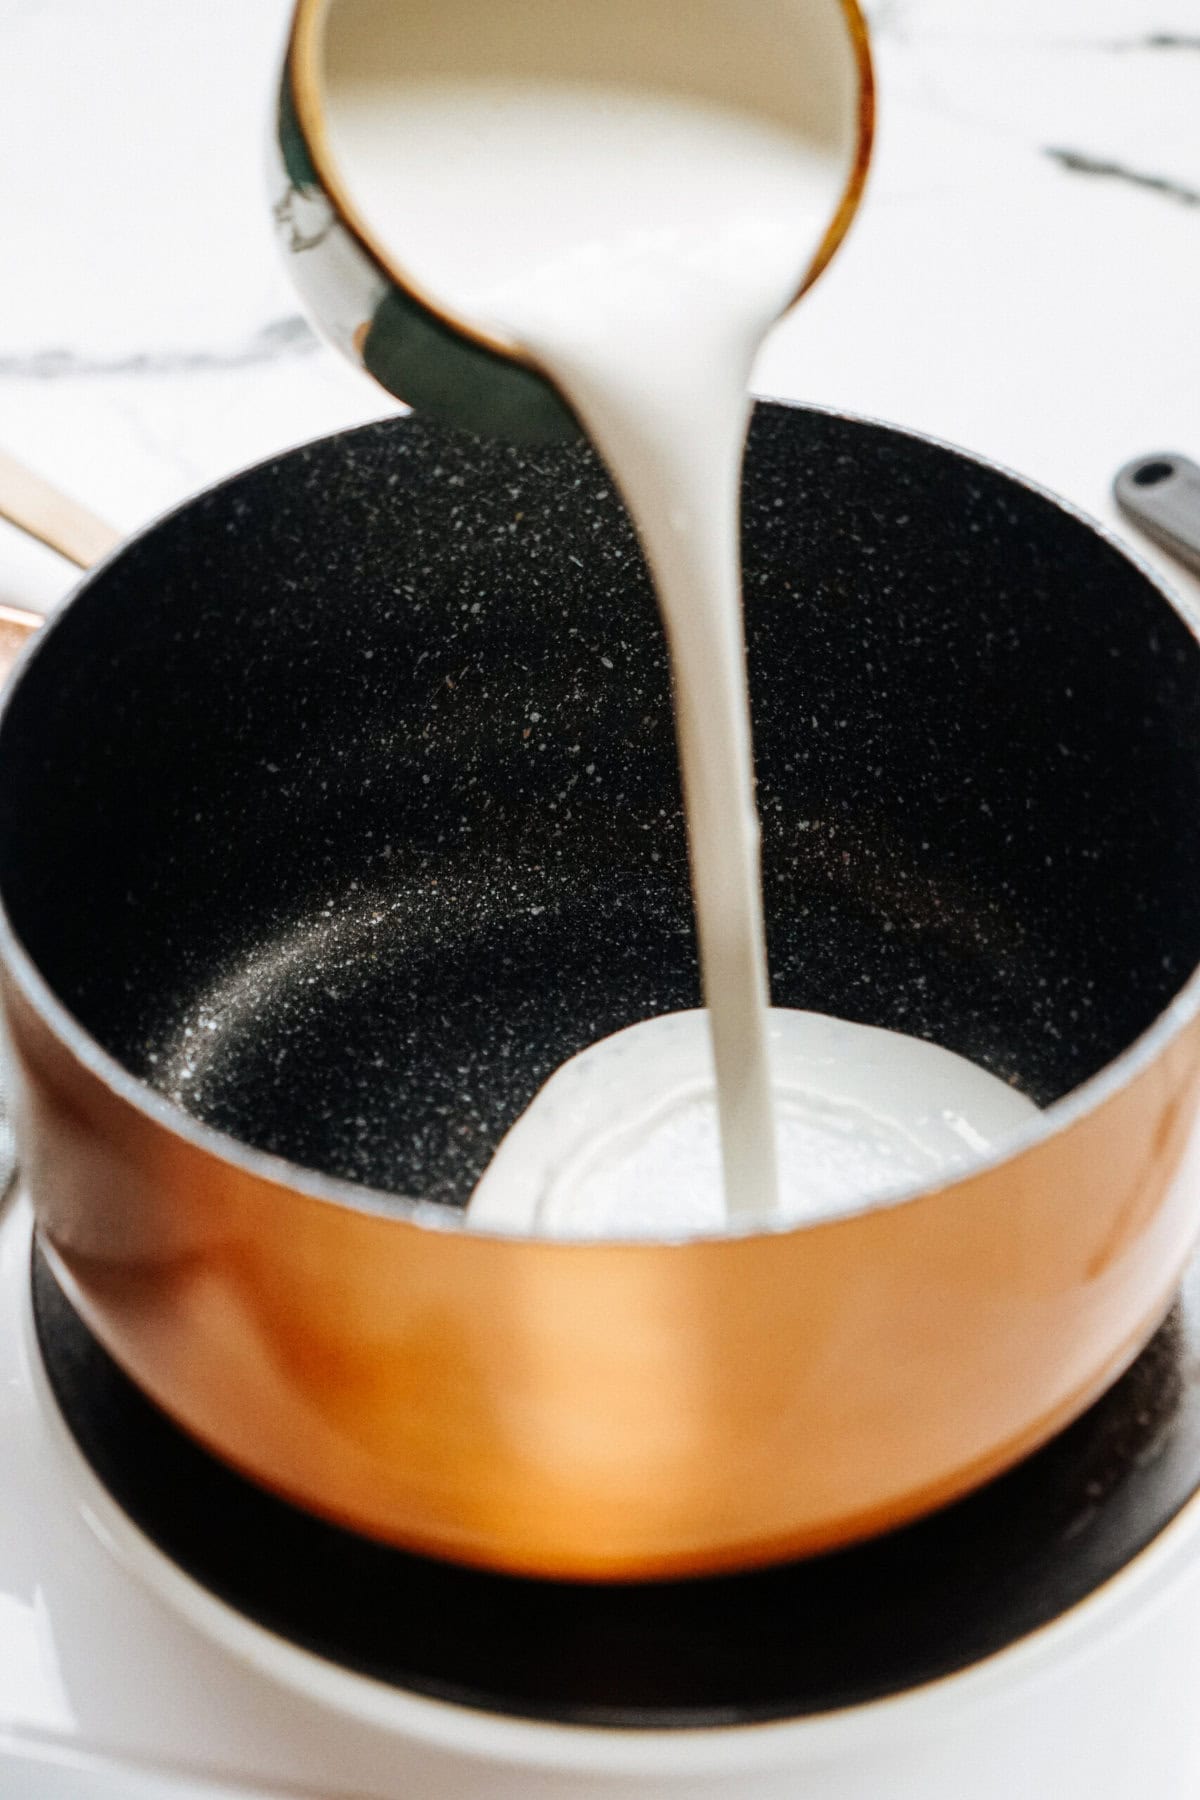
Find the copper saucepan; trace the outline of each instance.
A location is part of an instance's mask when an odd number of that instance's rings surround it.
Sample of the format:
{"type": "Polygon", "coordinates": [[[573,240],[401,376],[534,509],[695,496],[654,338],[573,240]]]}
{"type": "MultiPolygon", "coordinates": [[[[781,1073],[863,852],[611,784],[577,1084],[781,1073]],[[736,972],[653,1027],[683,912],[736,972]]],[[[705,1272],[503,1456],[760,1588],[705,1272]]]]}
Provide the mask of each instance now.
{"type": "Polygon", "coordinates": [[[955,1183],[812,1227],[675,1243],[562,1243],[492,1239],[464,1229],[458,1212],[499,1137],[559,1061],[637,1016],[698,1003],[667,673],[651,594],[622,508],[585,446],[523,451],[396,420],[308,446],[205,492],[103,561],[23,660],[0,719],[0,881],[3,979],[24,1171],[54,1274],[115,1359],[175,1421],[251,1478],[323,1516],[416,1551],[514,1571],[602,1580],[700,1572],[817,1551],[894,1525],[953,1498],[1025,1454],[1085,1407],[1128,1363],[1164,1314],[1200,1218],[1190,1156],[1197,1096],[1200,929],[1200,652],[1191,618],[1099,530],[1052,499],[966,454],[867,421],[763,405],[752,430],[745,493],[746,594],[775,1001],[926,1034],[1008,1077],[1047,1109],[1008,1156],[955,1183]]]}

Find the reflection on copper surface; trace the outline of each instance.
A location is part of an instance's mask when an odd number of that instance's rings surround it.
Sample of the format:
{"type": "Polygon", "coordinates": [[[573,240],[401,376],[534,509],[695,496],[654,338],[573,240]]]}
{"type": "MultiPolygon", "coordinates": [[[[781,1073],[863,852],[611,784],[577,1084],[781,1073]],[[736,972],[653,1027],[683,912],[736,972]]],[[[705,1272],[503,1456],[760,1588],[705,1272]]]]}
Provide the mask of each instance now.
{"type": "Polygon", "coordinates": [[[86,1321],[143,1389],[204,1444],[265,1485],[318,1513],[388,1541],[473,1564],[584,1579],[650,1577],[744,1566],[844,1543],[911,1518],[999,1472],[1078,1414],[1129,1362],[1161,1319],[1195,1234],[1199,1196],[1183,1152],[1195,1106],[1200,1027],[1195,1023],[1134,1079],[1072,1125],[995,1167],[909,1202],[780,1234],[669,1245],[496,1240],[297,1192],[174,1132],[83,1067],[8,978],[6,1003],[16,1049],[29,1179],[44,1237],[86,1321]]]}

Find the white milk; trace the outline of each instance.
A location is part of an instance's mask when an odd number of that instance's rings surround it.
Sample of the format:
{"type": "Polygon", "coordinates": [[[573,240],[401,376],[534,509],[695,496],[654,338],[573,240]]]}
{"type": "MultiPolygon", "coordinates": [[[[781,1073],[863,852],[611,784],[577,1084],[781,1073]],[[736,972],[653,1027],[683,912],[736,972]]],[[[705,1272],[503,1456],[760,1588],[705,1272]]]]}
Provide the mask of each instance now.
{"type": "MultiPolygon", "coordinates": [[[[568,1236],[668,1237],[721,1229],[725,1219],[710,1036],[704,1011],[688,1011],[645,1020],[586,1048],[555,1072],[501,1143],[471,1202],[471,1220],[482,1229],[568,1236]]],[[[908,1189],[936,1185],[995,1151],[1038,1111],[1032,1102],[969,1061],[932,1044],[901,1034],[805,1012],[772,1008],[767,1020],[779,1163],[778,1218],[788,1224],[829,1217],[908,1189]]]]}
{"type": "MultiPolygon", "coordinates": [[[[768,992],[739,579],[739,485],[752,361],[766,331],[798,290],[837,207],[857,146],[857,68],[839,7],[822,0],[406,0],[334,0],[329,16],[325,69],[329,144],[360,218],[413,282],[464,319],[508,338],[555,378],[606,460],[631,510],[652,570],[669,643],[704,996],[711,1028],[725,1209],[746,1219],[772,1214],[780,1204],[768,1041],[768,992]]],[[[484,1218],[487,1181],[471,1215],[484,1218]]]]}

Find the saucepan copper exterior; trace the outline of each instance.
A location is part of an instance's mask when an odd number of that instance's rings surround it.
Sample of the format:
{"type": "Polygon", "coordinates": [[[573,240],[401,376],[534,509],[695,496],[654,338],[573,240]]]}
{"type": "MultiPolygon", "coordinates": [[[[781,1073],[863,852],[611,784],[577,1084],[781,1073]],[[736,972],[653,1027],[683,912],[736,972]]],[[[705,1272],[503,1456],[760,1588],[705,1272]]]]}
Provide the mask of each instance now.
{"type": "Polygon", "coordinates": [[[775,999],[934,1035],[1023,1085],[1048,1111],[1011,1154],[963,1180],[813,1227],[676,1243],[561,1243],[490,1238],[463,1228],[457,1212],[492,1144],[557,1059],[634,1015],[696,1000],[666,676],[644,573],[612,492],[584,447],[521,453],[397,421],[296,452],[192,501],[95,572],[22,664],[0,722],[0,891],[4,899],[3,982],[25,1176],[54,1273],[115,1359],[171,1417],[236,1468],[307,1509],[416,1551],[517,1572],[592,1580],[699,1573],[822,1550],[912,1519],[1001,1471],[1079,1413],[1129,1362],[1165,1314],[1200,1218],[1193,1140],[1200,1059],[1196,1004],[1200,655],[1191,624],[1148,576],[1083,520],[1001,472],[917,437],[808,410],[760,408],[747,470],[747,591],[775,999]],[[568,778],[577,755],[612,780],[605,797],[568,778]]]}

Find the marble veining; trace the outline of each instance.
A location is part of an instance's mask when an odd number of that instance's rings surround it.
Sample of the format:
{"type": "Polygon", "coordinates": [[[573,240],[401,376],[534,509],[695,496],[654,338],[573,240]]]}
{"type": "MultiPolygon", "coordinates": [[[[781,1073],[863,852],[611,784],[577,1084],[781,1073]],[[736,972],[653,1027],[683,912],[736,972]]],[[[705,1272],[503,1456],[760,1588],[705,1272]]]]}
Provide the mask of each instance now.
{"type": "Polygon", "coordinates": [[[1200,33],[1186,33],[1166,31],[1154,31],[1133,38],[1113,40],[1103,47],[1119,51],[1134,50],[1200,50],[1200,33]]]}
{"type": "Polygon", "coordinates": [[[1068,172],[1118,181],[1158,194],[1189,207],[1200,205],[1200,189],[1164,176],[1134,169],[1119,162],[1089,155],[1081,151],[1060,147],[1046,147],[1044,154],[1068,172]]]}
{"type": "Polygon", "coordinates": [[[44,381],[113,377],[158,377],[247,368],[279,359],[306,355],[318,349],[318,339],[305,318],[296,314],[269,321],[244,342],[227,348],[188,347],[105,357],[63,347],[35,350],[25,354],[0,355],[0,378],[44,381]]]}

